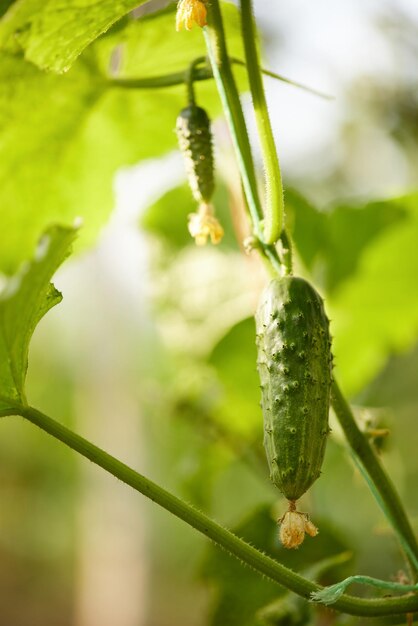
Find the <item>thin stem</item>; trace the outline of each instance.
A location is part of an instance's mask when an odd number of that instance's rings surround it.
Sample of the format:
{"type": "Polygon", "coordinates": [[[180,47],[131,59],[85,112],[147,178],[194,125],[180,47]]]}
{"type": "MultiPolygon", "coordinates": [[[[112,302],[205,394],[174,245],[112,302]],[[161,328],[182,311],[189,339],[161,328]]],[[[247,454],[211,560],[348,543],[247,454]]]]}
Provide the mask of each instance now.
{"type": "Polygon", "coordinates": [[[205,39],[214,77],[231,134],[243,186],[254,228],[255,233],[259,239],[263,241],[263,231],[261,223],[263,218],[262,210],[258,192],[256,174],[248,134],[237,88],[228,55],[221,13],[218,0],[212,0],[208,6],[208,26],[204,28],[205,39]]]}
{"type": "Polygon", "coordinates": [[[275,244],[280,236],[284,221],[284,199],[281,172],[265,95],[257,48],[257,40],[251,0],[241,0],[241,27],[251,94],[253,102],[254,110],[259,136],[265,174],[266,190],[264,228],[264,241],[269,244],[275,244]]]}
{"type": "MultiPolygon", "coordinates": [[[[180,85],[184,83],[187,72],[187,71],[178,72],[170,74],[152,77],[135,79],[135,78],[126,79],[120,78],[107,78],[103,81],[105,87],[125,89],[154,89],[163,88],[180,85]]],[[[312,88],[287,78],[279,74],[266,69],[261,69],[262,73],[270,77],[312,94],[325,99],[332,99],[332,96],[324,94],[312,88]]],[[[201,81],[213,79],[213,73],[210,67],[204,67],[194,73],[194,81],[201,81]]],[[[244,61],[236,58],[231,58],[230,61],[234,64],[245,67],[244,61]]],[[[196,59],[196,65],[206,63],[207,59],[202,57],[199,64],[196,59]]]]}
{"type": "MultiPolygon", "coordinates": [[[[188,504],[178,498],[95,445],[34,408],[26,406],[15,407],[15,413],[20,415],[69,447],[176,516],[224,548],[230,553],[263,575],[303,597],[309,599],[311,593],[320,591],[322,587],[306,579],[259,551],[188,504]]],[[[364,616],[378,616],[398,614],[418,611],[418,596],[406,596],[388,599],[361,599],[343,594],[334,604],[334,608],[349,614],[364,616]]]]}
{"type": "MultiPolygon", "coordinates": [[[[260,70],[262,74],[269,77],[287,84],[307,92],[311,94],[326,100],[334,100],[335,97],[298,82],[288,78],[282,75],[262,67],[261,66],[260,70]]],[[[233,63],[245,67],[246,63],[240,59],[234,57],[230,59],[233,63]]]]}
{"type": "Polygon", "coordinates": [[[188,100],[188,105],[195,105],[195,97],[194,84],[196,71],[198,66],[206,61],[206,57],[200,57],[192,61],[186,73],[185,81],[187,90],[188,100]]]}
{"type": "Polygon", "coordinates": [[[418,572],[418,543],[396,489],[377,458],[367,438],[358,427],[352,412],[347,402],[343,396],[338,385],[334,381],[332,389],[331,401],[337,418],[344,432],[346,438],[351,448],[354,460],[365,477],[379,505],[396,532],[399,540],[409,560],[415,574],[418,572]]]}
{"type": "Polygon", "coordinates": [[[311,594],[311,599],[326,605],[334,604],[336,600],[340,597],[350,585],[355,583],[365,585],[372,586],[383,590],[399,592],[418,592],[418,586],[395,582],[386,581],[368,576],[358,575],[353,575],[336,584],[326,587],[320,591],[311,594]]]}
{"type": "Polygon", "coordinates": [[[292,243],[290,238],[285,228],[281,231],[280,239],[282,248],[281,253],[281,257],[283,266],[285,270],[285,275],[292,275],[293,271],[293,262],[292,243]]]}
{"type": "MultiPolygon", "coordinates": [[[[187,83],[188,70],[183,71],[154,77],[134,79],[124,79],[120,78],[114,79],[104,79],[104,86],[110,88],[133,90],[142,89],[156,89],[176,86],[187,83]]],[[[193,77],[195,82],[213,79],[212,69],[205,67],[199,69],[195,69],[193,77]]]]}

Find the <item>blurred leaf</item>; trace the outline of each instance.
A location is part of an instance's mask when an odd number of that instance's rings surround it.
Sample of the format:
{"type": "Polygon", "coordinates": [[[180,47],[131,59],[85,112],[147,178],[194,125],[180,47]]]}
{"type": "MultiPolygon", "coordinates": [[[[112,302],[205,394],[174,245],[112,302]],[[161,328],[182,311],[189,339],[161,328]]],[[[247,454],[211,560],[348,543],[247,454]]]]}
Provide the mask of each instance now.
{"type": "Polygon", "coordinates": [[[418,195],[411,195],[403,198],[387,201],[386,206],[396,212],[403,211],[405,216],[383,232],[366,250],[360,260],[358,272],[348,280],[333,294],[328,303],[328,311],[333,322],[332,327],[335,338],[334,347],[338,372],[347,390],[352,391],[361,389],[382,368],[390,352],[408,349],[415,340],[418,323],[418,292],[414,287],[418,274],[418,256],[416,252],[416,243],[418,239],[418,195]]]}
{"type": "MultiPolygon", "coordinates": [[[[260,623],[255,614],[258,610],[279,597],[284,597],[287,593],[285,589],[265,579],[222,551],[212,546],[204,563],[202,572],[204,577],[217,587],[217,592],[215,604],[210,622],[210,626],[255,626],[260,623]]],[[[297,551],[286,550],[279,544],[277,522],[272,518],[270,506],[264,506],[257,510],[234,529],[235,533],[281,563],[293,569],[304,569],[327,556],[345,551],[347,547],[335,536],[323,520],[320,525],[321,533],[313,540],[307,540],[301,549],[297,551]]]]}
{"type": "MultiPolygon", "coordinates": [[[[0,47],[4,50],[15,52],[19,47],[24,50],[25,58],[41,69],[58,73],[68,71],[79,55],[93,42],[119,20],[132,10],[144,4],[147,0],[103,0],[99,3],[95,0],[49,0],[21,0],[10,7],[0,22],[0,47]]],[[[182,69],[190,62],[191,57],[205,55],[206,51],[201,31],[197,28],[190,32],[175,32],[175,5],[168,9],[137,20],[130,20],[124,39],[128,56],[124,67],[133,69],[135,75],[147,76],[160,74],[162,67],[166,73],[182,69]],[[155,25],[152,31],[146,27],[149,33],[142,39],[143,27],[147,22],[155,25]]],[[[234,15],[237,24],[237,9],[226,2],[223,12],[227,22],[234,15]]]]}
{"type": "MultiPolygon", "coordinates": [[[[77,216],[83,216],[85,223],[82,236],[82,245],[90,243],[113,206],[112,178],[119,167],[164,154],[176,146],[174,129],[177,112],[185,105],[185,86],[156,90],[126,90],[110,87],[101,75],[108,65],[112,52],[124,36],[124,27],[100,40],[63,77],[44,73],[18,57],[3,53],[0,59],[0,214],[3,231],[8,236],[2,238],[0,250],[0,270],[12,273],[34,247],[39,233],[54,221],[70,222],[77,216]]],[[[202,52],[203,41],[197,49],[193,45],[196,34],[184,45],[186,33],[176,33],[172,26],[172,15],[164,13],[153,18],[131,23],[129,27],[129,55],[145,58],[149,71],[158,72],[165,66],[165,56],[169,53],[175,58],[179,49],[184,51],[180,54],[189,61],[202,52]],[[164,53],[159,53],[157,40],[164,32],[164,53]]],[[[220,105],[212,80],[199,87],[199,94],[213,117],[220,111],[220,105]]],[[[229,25],[236,23],[237,10],[232,5],[226,13],[229,25]]],[[[237,50],[237,28],[232,25],[232,50],[237,50]]],[[[135,68],[137,77],[141,76],[141,62],[135,68]]]]}
{"type": "MultiPolygon", "coordinates": [[[[258,611],[257,616],[261,623],[266,626],[308,626],[315,623],[314,614],[314,608],[302,598],[286,590],[286,593],[278,599],[269,604],[258,611]]],[[[302,575],[311,580],[321,583],[324,576],[328,576],[331,570],[334,574],[331,580],[337,581],[341,578],[345,577],[345,565],[352,557],[352,552],[345,552],[319,561],[309,568],[302,571],[302,575]]]]}
{"type": "Polygon", "coordinates": [[[407,349],[415,339],[418,322],[418,291],[411,289],[418,274],[418,257],[415,250],[418,233],[418,194],[384,201],[369,203],[362,208],[348,205],[337,207],[327,214],[321,213],[297,195],[290,194],[290,204],[294,212],[294,238],[302,259],[313,276],[328,294],[327,310],[332,322],[332,331],[335,336],[334,350],[338,372],[346,389],[351,392],[360,390],[385,363],[388,352],[407,349]]]}
{"type": "MultiPolygon", "coordinates": [[[[169,191],[158,199],[154,204],[149,207],[141,218],[141,227],[167,243],[174,251],[189,245],[196,246],[188,231],[188,215],[197,210],[197,204],[193,198],[188,184],[184,184],[169,191]]],[[[227,247],[237,249],[237,243],[233,228],[229,206],[227,188],[218,182],[216,188],[213,199],[213,205],[215,206],[217,215],[224,229],[225,234],[220,245],[221,248],[227,247]]]]}
{"type": "Polygon", "coordinates": [[[261,624],[264,626],[311,626],[315,623],[314,610],[307,601],[291,593],[285,593],[283,596],[264,607],[257,612],[257,624],[261,624]]]}
{"type": "Polygon", "coordinates": [[[413,349],[402,355],[391,355],[385,366],[378,375],[360,395],[356,400],[365,406],[380,407],[390,406],[395,408],[399,408],[414,404],[418,404],[418,388],[417,383],[418,361],[418,347],[416,344],[413,349]]]}
{"type": "MultiPolygon", "coordinates": [[[[168,9],[142,18],[138,20],[129,20],[123,30],[122,38],[118,31],[114,35],[110,34],[102,40],[105,50],[117,43],[123,45],[120,72],[124,76],[147,77],[184,71],[195,57],[205,57],[207,52],[202,30],[198,28],[194,28],[190,31],[183,30],[177,33],[175,29],[175,14],[176,6],[173,2],[168,9]]],[[[230,54],[237,57],[243,58],[244,54],[241,36],[239,13],[237,7],[230,3],[221,1],[222,12],[230,54]]],[[[195,86],[199,92],[200,85],[198,82],[195,86]]],[[[245,74],[238,69],[237,75],[245,74]]]]}
{"type": "Polygon", "coordinates": [[[219,421],[227,424],[231,429],[248,435],[252,435],[261,429],[262,418],[259,404],[260,400],[259,380],[256,368],[255,325],[253,318],[249,318],[234,326],[215,347],[209,359],[209,363],[216,369],[221,389],[220,402],[216,412],[219,421]]]}
{"type": "Polygon", "coordinates": [[[290,190],[286,192],[287,205],[293,215],[294,226],[293,235],[298,251],[304,263],[314,278],[328,293],[332,293],[346,280],[358,271],[361,258],[366,249],[384,232],[397,225],[402,219],[407,217],[407,213],[402,206],[397,206],[392,202],[373,202],[364,206],[354,205],[337,206],[328,212],[321,212],[295,191],[290,190]]]}
{"type": "Polygon", "coordinates": [[[11,7],[0,23],[0,44],[3,49],[9,47],[17,40],[24,49],[26,59],[43,69],[60,73],[68,70],[72,64],[85,48],[114,23],[130,11],[146,2],[146,0],[91,0],[85,0],[81,3],[77,0],[20,0],[11,7]]]}
{"type": "Polygon", "coordinates": [[[50,309],[61,301],[62,296],[49,281],[57,269],[68,255],[76,233],[75,229],[55,226],[47,231],[41,239],[35,256],[32,262],[24,267],[18,275],[9,280],[1,296],[0,307],[0,413],[7,413],[8,408],[25,401],[24,386],[28,361],[29,342],[37,324],[50,309]]]}
{"type": "Polygon", "coordinates": [[[4,14],[15,1],[16,0],[0,0],[0,16],[4,15],[4,14]]]}

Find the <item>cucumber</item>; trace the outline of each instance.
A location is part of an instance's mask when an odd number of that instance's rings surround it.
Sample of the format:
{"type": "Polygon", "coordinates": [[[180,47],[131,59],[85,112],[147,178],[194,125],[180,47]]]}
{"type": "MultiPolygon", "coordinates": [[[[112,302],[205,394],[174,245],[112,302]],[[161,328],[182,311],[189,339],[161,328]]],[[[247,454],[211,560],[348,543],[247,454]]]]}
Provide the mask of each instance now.
{"type": "Polygon", "coordinates": [[[194,197],[199,204],[208,204],[213,194],[215,186],[214,175],[214,164],[211,127],[210,119],[204,109],[192,104],[181,111],[177,119],[176,128],[180,150],[183,154],[190,187],[194,197]]]}
{"type": "Polygon", "coordinates": [[[289,533],[289,524],[302,526],[297,514],[305,517],[304,531],[315,535],[313,525],[306,516],[296,511],[295,503],[310,487],[320,475],[329,431],[328,420],[332,374],[331,340],[328,320],[324,310],[322,298],[305,279],[287,276],[272,281],[264,292],[256,314],[256,325],[258,356],[258,369],[261,383],[264,426],[264,444],[272,481],[289,501],[290,505],[287,518],[282,518],[282,531],[289,533]]]}

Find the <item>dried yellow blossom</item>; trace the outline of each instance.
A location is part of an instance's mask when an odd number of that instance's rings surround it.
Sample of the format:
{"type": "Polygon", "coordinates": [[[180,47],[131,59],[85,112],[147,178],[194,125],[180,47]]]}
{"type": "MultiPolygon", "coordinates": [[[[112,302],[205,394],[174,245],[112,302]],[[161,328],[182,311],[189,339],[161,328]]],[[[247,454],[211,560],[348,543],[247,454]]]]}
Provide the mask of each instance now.
{"type": "Polygon", "coordinates": [[[186,30],[191,30],[194,24],[196,24],[201,27],[206,26],[207,11],[205,2],[198,0],[179,0],[177,8],[176,23],[176,30],[180,31],[184,26],[186,30]]]}
{"type": "Polygon", "coordinates": [[[314,525],[310,519],[307,519],[305,523],[305,531],[309,536],[314,537],[319,533],[318,528],[314,525]]]}
{"type": "Polygon", "coordinates": [[[194,238],[197,245],[201,246],[206,244],[209,237],[210,237],[212,244],[217,244],[222,240],[224,233],[222,226],[214,215],[214,210],[211,204],[202,203],[197,213],[193,213],[189,215],[189,219],[188,228],[191,235],[194,238]]]}
{"type": "Polygon", "coordinates": [[[299,547],[303,542],[305,537],[305,533],[314,538],[318,533],[318,530],[306,514],[296,511],[295,503],[291,502],[289,508],[289,509],[279,521],[281,525],[280,530],[280,539],[284,547],[289,549],[299,547]]]}

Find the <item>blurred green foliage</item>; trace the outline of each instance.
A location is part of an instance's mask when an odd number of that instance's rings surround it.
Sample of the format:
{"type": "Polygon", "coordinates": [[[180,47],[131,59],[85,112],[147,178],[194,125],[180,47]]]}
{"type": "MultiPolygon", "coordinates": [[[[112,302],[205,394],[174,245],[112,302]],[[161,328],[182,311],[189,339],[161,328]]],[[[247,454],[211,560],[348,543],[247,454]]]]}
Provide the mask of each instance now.
{"type": "MultiPolygon", "coordinates": [[[[286,552],[278,545],[276,519],[284,512],[280,496],[268,480],[262,444],[262,428],[252,315],[259,292],[267,280],[255,257],[240,252],[243,211],[227,181],[219,181],[214,203],[225,230],[225,239],[217,249],[197,249],[187,232],[187,216],[197,208],[185,184],[162,193],[141,216],[140,226],[149,236],[149,304],[127,323],[123,313],[132,306],[125,295],[105,295],[95,316],[86,304],[68,302],[67,316],[44,324],[36,336],[29,379],[30,398],[70,424],[75,421],[83,374],[91,368],[89,381],[101,380],[103,362],[113,361],[106,351],[122,326],[129,336],[123,355],[136,420],[143,428],[137,454],[153,476],[282,562],[313,577],[323,559],[349,549],[355,553],[357,572],[390,578],[404,565],[393,535],[347,454],[341,434],[335,424],[321,478],[302,502],[320,528],[320,535],[297,552],[286,552]],[[95,355],[79,330],[99,336],[95,355]],[[105,333],[100,326],[101,316],[109,321],[105,333]],[[77,345],[71,356],[62,346],[77,345]]],[[[114,204],[112,179],[118,168],[163,155],[176,148],[175,120],[186,99],[184,86],[161,90],[123,90],[108,84],[108,78],[143,78],[185,70],[190,61],[206,52],[199,32],[174,33],[174,5],[138,20],[127,12],[142,2],[5,1],[0,3],[0,205],[1,224],[0,271],[10,274],[32,255],[40,233],[52,223],[71,223],[77,215],[84,219],[80,245],[85,249],[94,243],[114,204]]],[[[380,200],[335,200],[330,207],[319,207],[296,188],[286,192],[289,227],[295,241],[297,270],[311,277],[323,294],[332,320],[338,377],[355,400],[358,418],[364,427],[389,428],[388,441],[377,447],[416,524],[418,505],[415,436],[418,405],[417,290],[418,193],[380,200]]],[[[0,444],[0,586],[1,622],[13,626],[75,625],[80,545],[76,519],[83,489],[92,500],[95,487],[83,485],[74,456],[44,436],[8,419],[3,420],[0,444]]],[[[160,626],[311,624],[362,624],[360,620],[314,611],[298,599],[262,579],[166,515],[143,504],[149,518],[144,559],[150,559],[145,623],[160,626]]],[[[2,324],[0,381],[13,397],[22,393],[28,343],[35,323],[60,297],[47,285],[63,255],[27,267],[18,292],[0,307],[3,322],[8,308],[9,325],[2,324]],[[19,384],[13,388],[9,368],[18,362],[19,384]],[[26,315],[35,299],[47,295],[34,314],[26,315]],[[21,343],[10,344],[10,331],[21,343]]],[[[382,131],[394,138],[412,164],[417,162],[416,93],[410,88],[390,90],[370,85],[363,104],[382,131]]],[[[224,10],[231,53],[241,57],[236,7],[226,2],[224,10]]],[[[196,85],[198,97],[214,119],[221,109],[212,83],[196,85]]],[[[96,397],[121,391],[117,361],[109,363],[112,374],[96,397]]],[[[337,198],[344,181],[344,162],[323,184],[337,198]]],[[[355,570],[352,561],[324,574],[328,584],[355,570]]],[[[129,428],[118,403],[113,428],[129,428]]],[[[69,271],[82,283],[85,266],[69,265],[69,271]]],[[[92,291],[98,295],[101,275],[93,269],[92,291]]]]}
{"type": "MultiPolygon", "coordinates": [[[[3,52],[0,56],[0,218],[6,235],[0,248],[0,271],[11,273],[30,255],[40,234],[52,222],[70,223],[76,217],[82,217],[84,226],[80,240],[81,246],[91,244],[101,225],[106,221],[113,206],[112,178],[118,168],[164,154],[176,147],[175,120],[186,99],[184,85],[162,90],[131,90],[112,87],[107,78],[116,76],[110,69],[114,55],[121,55],[117,76],[121,78],[143,78],[168,72],[185,71],[192,60],[205,54],[204,42],[197,31],[176,33],[173,27],[173,11],[154,14],[141,20],[128,19],[90,47],[65,75],[47,74],[26,61],[19,53],[3,52]]],[[[242,48],[238,36],[237,11],[232,5],[226,5],[226,16],[231,52],[240,57],[242,48]]],[[[213,85],[211,80],[197,88],[198,93],[213,118],[221,108],[213,85]]],[[[58,14],[65,28],[68,8],[58,14]]],[[[8,28],[10,23],[7,13],[2,24],[8,28]]],[[[106,9],[101,2],[100,13],[106,9]]],[[[113,12],[111,1],[107,9],[113,12]]]]}

